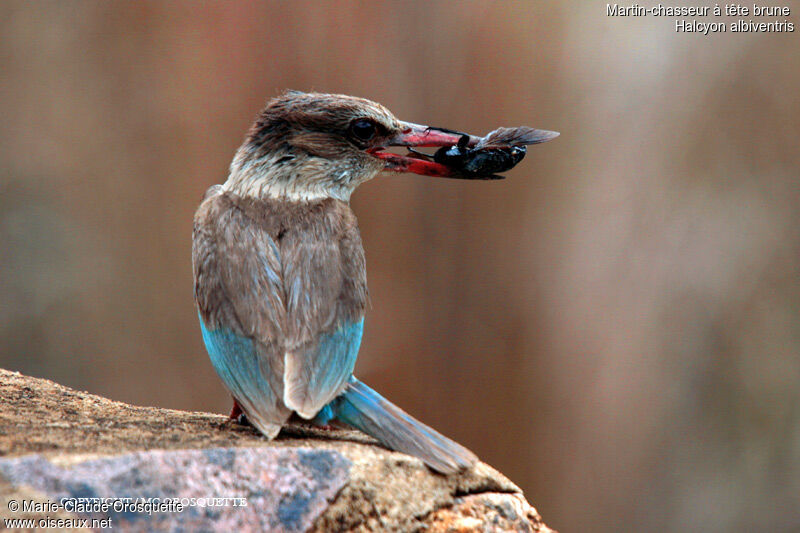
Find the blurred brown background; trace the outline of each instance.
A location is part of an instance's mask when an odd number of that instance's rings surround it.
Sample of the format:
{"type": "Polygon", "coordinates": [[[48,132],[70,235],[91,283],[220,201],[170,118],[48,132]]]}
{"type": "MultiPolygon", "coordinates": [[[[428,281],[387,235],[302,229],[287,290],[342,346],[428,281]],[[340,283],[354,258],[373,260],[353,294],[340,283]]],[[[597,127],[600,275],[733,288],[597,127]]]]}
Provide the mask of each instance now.
{"type": "MultiPolygon", "coordinates": [[[[284,88],[355,94],[383,102],[401,119],[482,133],[501,125],[525,124],[563,132],[558,140],[535,148],[504,182],[462,182],[403,175],[383,176],[363,186],[352,198],[366,245],[372,305],[356,372],[363,380],[421,419],[465,444],[520,485],[551,526],[563,531],[796,531],[800,529],[800,45],[798,34],[675,34],[672,18],[606,18],[605,3],[133,3],[4,1],[0,6],[0,365],[123,401],[184,409],[227,412],[229,401],[204,352],[192,300],[190,259],[191,219],[206,187],[225,180],[228,163],[259,107],[284,88]]],[[[788,2],[795,25],[800,4],[788,2]]]]}

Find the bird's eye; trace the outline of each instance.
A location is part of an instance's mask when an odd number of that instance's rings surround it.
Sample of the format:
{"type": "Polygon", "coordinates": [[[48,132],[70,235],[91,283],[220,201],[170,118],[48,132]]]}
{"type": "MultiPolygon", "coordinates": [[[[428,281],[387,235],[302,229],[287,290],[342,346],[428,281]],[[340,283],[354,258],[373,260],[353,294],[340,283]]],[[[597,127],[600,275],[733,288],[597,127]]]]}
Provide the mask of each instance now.
{"type": "Polygon", "coordinates": [[[368,119],[357,119],[350,124],[350,133],[355,139],[363,142],[371,140],[377,134],[377,127],[375,123],[368,119]]]}

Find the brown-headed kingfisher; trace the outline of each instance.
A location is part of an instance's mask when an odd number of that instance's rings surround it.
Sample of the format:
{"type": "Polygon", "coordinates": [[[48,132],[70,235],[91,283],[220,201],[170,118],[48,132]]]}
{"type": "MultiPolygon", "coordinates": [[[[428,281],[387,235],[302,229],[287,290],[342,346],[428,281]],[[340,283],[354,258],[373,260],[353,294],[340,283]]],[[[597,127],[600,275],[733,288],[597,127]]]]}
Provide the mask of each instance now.
{"type": "MultiPolygon", "coordinates": [[[[385,170],[447,177],[478,178],[483,167],[507,169],[521,159],[520,148],[481,149],[480,139],[441,128],[430,128],[400,121],[382,105],[357,97],[289,91],[274,99],[260,112],[233,160],[226,183],[210,187],[195,216],[193,235],[194,291],[203,337],[214,368],[234,398],[233,417],[241,413],[267,438],[274,438],[293,413],[320,426],[340,422],[370,435],[389,448],[418,457],[435,470],[446,474],[470,467],[478,460],[472,452],[419,422],[352,376],[362,336],[367,295],[365,258],[357,222],[348,200],[355,188],[385,170]],[[437,157],[427,156],[412,147],[441,147],[437,157]],[[391,146],[410,147],[407,156],[386,151],[391,146]]],[[[543,142],[556,134],[528,129],[528,135],[520,144],[543,142]]]]}

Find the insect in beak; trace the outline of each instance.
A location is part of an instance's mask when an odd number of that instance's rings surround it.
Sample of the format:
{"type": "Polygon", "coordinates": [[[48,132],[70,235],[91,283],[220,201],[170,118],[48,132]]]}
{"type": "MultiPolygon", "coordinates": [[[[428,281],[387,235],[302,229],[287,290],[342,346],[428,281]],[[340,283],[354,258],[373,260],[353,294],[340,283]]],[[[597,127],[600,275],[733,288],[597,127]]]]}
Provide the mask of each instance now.
{"type": "MultiPolygon", "coordinates": [[[[425,154],[413,150],[414,147],[450,147],[456,145],[465,134],[442,128],[431,127],[404,122],[405,130],[387,141],[387,146],[409,148],[409,154],[403,155],[393,153],[380,148],[370,150],[370,154],[385,161],[386,165],[385,170],[397,172],[406,172],[436,177],[446,177],[459,178],[458,172],[444,164],[431,160],[425,154]]],[[[480,139],[467,136],[473,147],[480,139]]]]}
{"type": "Polygon", "coordinates": [[[409,149],[409,154],[403,155],[395,154],[379,148],[370,150],[370,154],[385,161],[386,165],[385,170],[400,172],[409,172],[429,176],[465,179],[500,179],[504,177],[494,174],[509,170],[522,160],[526,153],[525,145],[544,142],[556,137],[559,133],[525,127],[511,128],[499,128],[482,138],[448,129],[407,123],[403,131],[387,142],[387,146],[403,146],[409,149]],[[440,147],[432,156],[415,150],[414,147],[440,147]]]}

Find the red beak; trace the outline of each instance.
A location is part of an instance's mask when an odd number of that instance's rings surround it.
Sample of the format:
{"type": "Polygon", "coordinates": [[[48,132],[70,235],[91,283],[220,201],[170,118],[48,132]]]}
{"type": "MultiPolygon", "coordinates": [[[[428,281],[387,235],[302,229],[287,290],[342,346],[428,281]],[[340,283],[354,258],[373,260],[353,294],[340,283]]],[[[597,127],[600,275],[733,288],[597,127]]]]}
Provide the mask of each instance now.
{"type": "MultiPolygon", "coordinates": [[[[461,177],[458,173],[449,167],[433,161],[425,159],[412,153],[405,155],[400,155],[386,151],[380,148],[370,150],[370,154],[385,161],[386,165],[385,170],[399,172],[408,172],[423,175],[438,177],[461,177]]],[[[399,134],[387,142],[387,146],[420,147],[439,147],[456,145],[463,135],[449,130],[408,123],[404,124],[408,127],[399,134]]],[[[467,146],[473,146],[478,142],[479,138],[471,136],[467,146]]]]}

